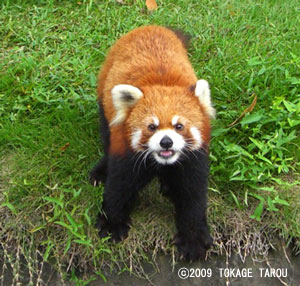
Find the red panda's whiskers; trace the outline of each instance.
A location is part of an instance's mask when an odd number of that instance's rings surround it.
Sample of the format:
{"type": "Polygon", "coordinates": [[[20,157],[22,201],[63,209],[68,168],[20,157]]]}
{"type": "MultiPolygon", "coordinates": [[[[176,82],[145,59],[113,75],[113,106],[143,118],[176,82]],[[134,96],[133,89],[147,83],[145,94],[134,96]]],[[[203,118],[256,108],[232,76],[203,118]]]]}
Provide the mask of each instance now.
{"type": "Polygon", "coordinates": [[[188,144],[194,144],[195,142],[195,140],[191,138],[189,138],[184,141],[188,144]]]}
{"type": "Polygon", "coordinates": [[[139,160],[143,153],[147,151],[145,150],[138,152],[134,154],[133,159],[135,160],[139,160]]]}
{"type": "Polygon", "coordinates": [[[194,147],[194,144],[192,143],[186,143],[186,146],[189,147],[194,147]]]}
{"type": "Polygon", "coordinates": [[[194,151],[195,149],[195,148],[194,144],[188,143],[190,144],[186,144],[186,148],[185,149],[189,151],[194,151]]]}
{"type": "Polygon", "coordinates": [[[152,167],[157,170],[158,169],[160,165],[159,164],[156,160],[151,160],[149,166],[152,167]]]}
{"type": "Polygon", "coordinates": [[[196,150],[188,149],[186,149],[187,153],[192,154],[195,158],[196,160],[197,158],[197,157],[195,153],[196,150]]]}
{"type": "Polygon", "coordinates": [[[149,148],[146,153],[144,155],[142,160],[144,163],[145,168],[146,166],[146,160],[148,156],[151,152],[151,151],[149,148]]]}
{"type": "Polygon", "coordinates": [[[147,152],[143,152],[143,154],[141,162],[140,162],[138,171],[138,173],[140,169],[143,163],[144,163],[144,167],[146,168],[146,160],[149,155],[151,152],[151,151],[149,148],[145,150],[147,152]]]}
{"type": "Polygon", "coordinates": [[[198,149],[193,151],[193,152],[197,152],[204,155],[207,154],[205,150],[202,148],[202,147],[198,149]]]}
{"type": "MultiPolygon", "coordinates": [[[[137,164],[138,164],[138,163],[140,159],[142,163],[143,159],[143,158],[145,154],[146,153],[150,150],[148,149],[150,148],[146,149],[141,152],[136,153],[134,157],[135,160],[135,165],[134,163],[133,171],[134,171],[137,164]],[[138,158],[135,159],[135,157],[136,157],[138,158]]],[[[138,168],[138,173],[140,168],[141,163],[138,168]]]]}
{"type": "Polygon", "coordinates": [[[195,149],[195,148],[194,144],[188,143],[187,142],[186,147],[185,149],[186,153],[192,154],[197,160],[197,157],[195,153],[196,152],[201,152],[200,150],[202,149],[195,149]]]}
{"type": "Polygon", "coordinates": [[[187,158],[188,158],[188,156],[185,152],[180,150],[179,153],[187,158]]]}
{"type": "MultiPolygon", "coordinates": [[[[181,160],[178,160],[174,163],[181,166],[183,166],[181,162],[179,161],[181,160]]],[[[186,154],[185,153],[185,155],[186,155],[186,154]]]]}

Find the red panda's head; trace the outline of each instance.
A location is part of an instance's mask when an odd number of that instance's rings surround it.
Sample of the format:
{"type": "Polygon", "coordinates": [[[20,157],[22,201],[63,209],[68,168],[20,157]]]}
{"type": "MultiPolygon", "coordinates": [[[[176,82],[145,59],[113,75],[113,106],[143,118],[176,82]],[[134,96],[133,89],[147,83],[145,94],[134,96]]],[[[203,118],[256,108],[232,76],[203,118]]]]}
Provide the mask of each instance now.
{"type": "Polygon", "coordinates": [[[188,153],[199,149],[209,144],[210,132],[210,122],[209,118],[214,116],[215,111],[211,104],[209,85],[206,80],[198,80],[195,86],[189,89],[177,86],[151,86],[140,89],[130,85],[117,85],[112,90],[113,101],[116,112],[116,114],[110,124],[115,125],[123,123],[131,147],[134,152],[142,152],[144,156],[152,156],[159,164],[168,165],[176,163],[179,159],[184,159],[188,153]]]}

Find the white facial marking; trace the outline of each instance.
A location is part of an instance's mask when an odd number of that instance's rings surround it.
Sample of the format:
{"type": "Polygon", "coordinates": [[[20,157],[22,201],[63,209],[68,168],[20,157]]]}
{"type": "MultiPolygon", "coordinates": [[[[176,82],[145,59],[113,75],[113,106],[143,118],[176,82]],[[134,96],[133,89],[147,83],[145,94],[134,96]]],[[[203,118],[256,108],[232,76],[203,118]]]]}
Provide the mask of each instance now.
{"type": "Polygon", "coordinates": [[[197,81],[195,90],[195,94],[199,99],[200,102],[207,111],[210,117],[214,118],[215,116],[215,110],[212,105],[211,101],[209,85],[207,81],[202,79],[197,81]]]}
{"type": "Polygon", "coordinates": [[[190,130],[191,133],[195,142],[193,150],[194,149],[196,149],[201,147],[203,140],[202,142],[202,138],[199,130],[195,127],[191,127],[190,130]]]}
{"type": "Polygon", "coordinates": [[[173,126],[177,124],[179,119],[179,116],[175,115],[172,119],[172,124],[173,126]]]}
{"type": "Polygon", "coordinates": [[[152,117],[152,118],[154,125],[158,127],[160,122],[159,123],[159,119],[155,116],[152,117]]]}
{"type": "Polygon", "coordinates": [[[135,130],[131,135],[131,147],[135,150],[139,149],[139,145],[142,135],[142,130],[138,129],[139,130],[135,130]]]}
{"type": "Polygon", "coordinates": [[[111,91],[114,107],[116,111],[116,115],[110,123],[110,125],[116,125],[122,123],[125,119],[127,114],[127,110],[131,107],[136,104],[136,103],[143,95],[142,91],[139,89],[133,86],[125,84],[119,84],[121,85],[116,85],[111,91]]]}
{"type": "Polygon", "coordinates": [[[186,144],[184,138],[179,134],[175,131],[171,129],[164,129],[156,132],[150,139],[148,143],[149,150],[150,149],[153,153],[153,155],[157,162],[164,165],[168,164],[172,164],[176,162],[180,156],[180,154],[182,150],[185,146],[186,144]],[[174,154],[169,157],[165,157],[160,156],[160,152],[164,151],[165,149],[161,147],[160,143],[163,137],[167,136],[173,141],[173,145],[169,148],[173,153],[174,154]]]}

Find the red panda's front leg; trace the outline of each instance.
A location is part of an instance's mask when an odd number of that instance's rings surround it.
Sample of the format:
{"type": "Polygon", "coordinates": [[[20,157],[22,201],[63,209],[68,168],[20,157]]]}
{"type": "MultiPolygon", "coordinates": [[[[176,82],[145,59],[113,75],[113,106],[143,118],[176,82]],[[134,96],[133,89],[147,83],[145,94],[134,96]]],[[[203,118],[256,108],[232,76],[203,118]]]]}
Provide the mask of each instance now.
{"type": "Polygon", "coordinates": [[[97,223],[100,237],[106,237],[110,235],[114,241],[119,241],[127,237],[129,229],[130,217],[130,213],[137,197],[138,191],[144,187],[152,178],[154,175],[143,167],[139,168],[139,172],[133,172],[134,166],[133,153],[129,153],[125,156],[120,157],[116,156],[109,156],[107,174],[107,178],[105,184],[104,198],[102,208],[104,214],[100,214],[97,223]]]}
{"type": "Polygon", "coordinates": [[[108,151],[110,143],[110,134],[109,125],[107,120],[105,117],[102,103],[99,100],[99,104],[100,126],[100,132],[102,139],[104,155],[98,163],[94,166],[89,175],[89,179],[90,183],[94,186],[98,186],[101,183],[105,183],[107,175],[108,161],[108,151]]]}
{"type": "Polygon", "coordinates": [[[182,162],[182,166],[168,168],[160,174],[160,178],[165,188],[167,188],[167,194],[175,205],[175,219],[177,231],[175,238],[175,246],[176,244],[180,256],[182,256],[187,260],[192,260],[192,261],[205,257],[207,249],[214,243],[209,233],[206,217],[207,199],[207,181],[209,168],[208,165],[208,155],[203,152],[205,151],[196,151],[187,161],[182,162]]]}

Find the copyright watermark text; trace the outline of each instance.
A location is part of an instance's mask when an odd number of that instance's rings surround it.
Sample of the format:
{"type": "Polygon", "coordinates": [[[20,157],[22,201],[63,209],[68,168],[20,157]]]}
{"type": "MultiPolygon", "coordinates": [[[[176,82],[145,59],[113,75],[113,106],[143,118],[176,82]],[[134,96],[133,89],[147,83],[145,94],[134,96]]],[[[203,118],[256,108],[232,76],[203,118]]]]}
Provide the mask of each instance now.
{"type": "MultiPolygon", "coordinates": [[[[287,268],[260,268],[256,269],[256,273],[254,273],[252,268],[241,268],[243,269],[235,268],[217,268],[214,274],[221,278],[225,277],[228,278],[250,278],[256,276],[255,274],[259,277],[264,277],[266,278],[271,277],[275,277],[279,278],[288,276],[287,268]]],[[[209,278],[213,276],[213,270],[210,268],[189,268],[183,267],[178,270],[178,274],[179,278],[183,279],[192,278],[209,278]]]]}

